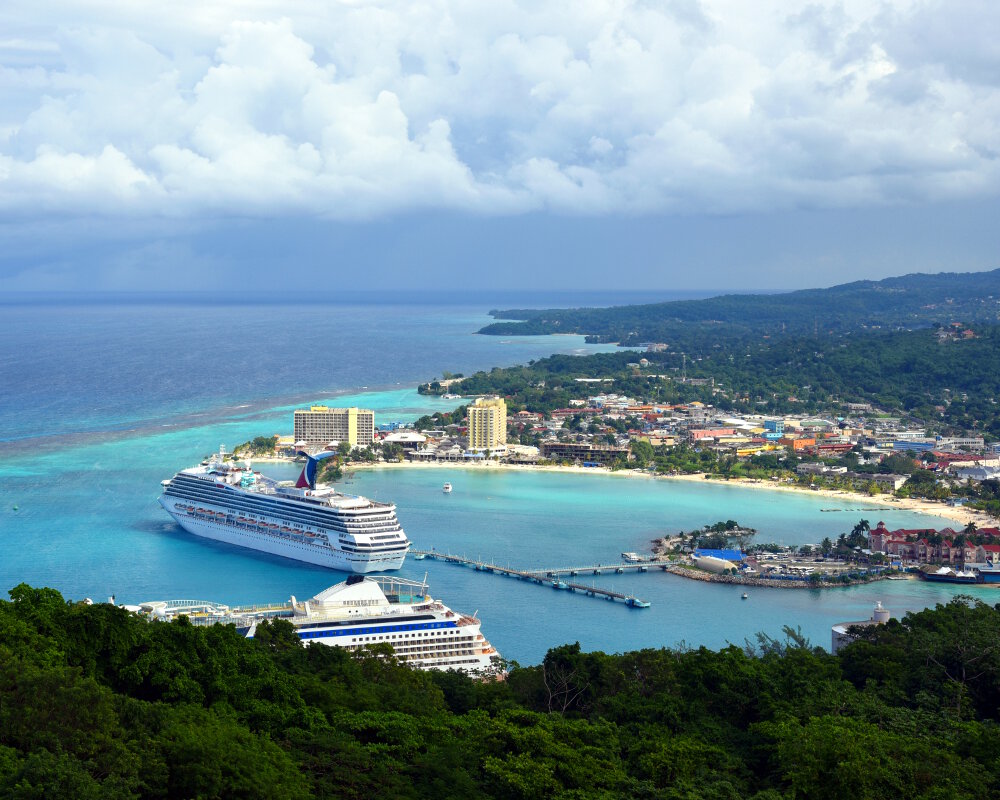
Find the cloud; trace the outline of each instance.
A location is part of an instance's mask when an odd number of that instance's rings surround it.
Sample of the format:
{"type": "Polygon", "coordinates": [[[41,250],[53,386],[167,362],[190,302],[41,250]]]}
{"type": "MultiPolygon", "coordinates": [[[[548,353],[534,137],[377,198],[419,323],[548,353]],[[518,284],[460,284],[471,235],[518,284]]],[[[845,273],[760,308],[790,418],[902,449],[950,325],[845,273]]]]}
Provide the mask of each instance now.
{"type": "Polygon", "coordinates": [[[816,2],[790,13],[784,1],[711,0],[656,3],[613,1],[579,3],[347,2],[184,0],[157,6],[101,0],[8,0],[0,14],[0,90],[10,99],[0,111],[0,208],[8,217],[57,214],[194,218],[307,214],[339,220],[369,219],[409,210],[448,209],[493,216],[542,210],[573,214],[716,213],[911,203],[996,195],[1000,182],[1000,49],[988,33],[1000,23],[1000,10],[987,1],[816,2]]]}

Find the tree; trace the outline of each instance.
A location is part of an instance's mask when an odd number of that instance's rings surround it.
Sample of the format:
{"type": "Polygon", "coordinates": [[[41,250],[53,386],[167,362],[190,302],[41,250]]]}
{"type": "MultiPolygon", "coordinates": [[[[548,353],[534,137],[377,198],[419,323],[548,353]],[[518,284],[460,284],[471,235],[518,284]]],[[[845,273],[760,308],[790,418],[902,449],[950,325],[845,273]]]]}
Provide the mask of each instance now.
{"type": "Polygon", "coordinates": [[[381,447],[381,455],[385,461],[402,461],[404,456],[404,451],[401,445],[394,443],[383,443],[381,447]]]}
{"type": "Polygon", "coordinates": [[[342,479],[343,475],[343,470],[341,466],[339,457],[332,457],[320,462],[319,472],[317,476],[317,482],[324,483],[333,483],[342,479]]]}
{"type": "Polygon", "coordinates": [[[278,441],[279,436],[264,437],[266,436],[258,436],[251,440],[236,446],[233,450],[233,456],[238,457],[247,455],[254,456],[266,456],[273,455],[278,441]]]}
{"type": "Polygon", "coordinates": [[[652,462],[655,456],[655,452],[653,447],[648,441],[642,440],[634,440],[630,442],[630,449],[638,466],[643,467],[652,462]]]}

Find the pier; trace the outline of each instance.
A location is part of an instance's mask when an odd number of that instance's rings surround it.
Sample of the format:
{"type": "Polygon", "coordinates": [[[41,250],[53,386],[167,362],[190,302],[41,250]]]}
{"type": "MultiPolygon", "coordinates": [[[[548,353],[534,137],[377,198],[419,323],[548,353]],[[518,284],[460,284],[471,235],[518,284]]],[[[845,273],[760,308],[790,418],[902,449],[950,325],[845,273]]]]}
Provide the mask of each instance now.
{"type": "Polygon", "coordinates": [[[622,574],[627,570],[646,573],[650,563],[632,563],[549,569],[523,570],[488,562],[436,551],[411,550],[409,556],[417,560],[431,559],[468,567],[480,572],[490,573],[525,581],[538,585],[611,601],[621,601],[630,607],[639,608],[649,608],[649,602],[639,599],[634,596],[612,590],[585,584],[560,580],[559,576],[574,576],[582,574],[600,575],[605,573],[622,574]]]}

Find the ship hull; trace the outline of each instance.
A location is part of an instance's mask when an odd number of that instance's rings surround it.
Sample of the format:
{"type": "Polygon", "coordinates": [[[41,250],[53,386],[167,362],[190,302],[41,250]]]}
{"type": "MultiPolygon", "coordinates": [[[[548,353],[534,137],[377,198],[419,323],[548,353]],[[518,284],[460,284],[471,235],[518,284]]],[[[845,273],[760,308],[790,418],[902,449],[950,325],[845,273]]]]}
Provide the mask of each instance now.
{"type": "Polygon", "coordinates": [[[361,574],[399,569],[405,561],[406,550],[391,554],[368,554],[358,555],[320,545],[287,540],[265,533],[257,532],[222,521],[212,521],[194,518],[174,508],[172,498],[160,497],[160,504],[175,521],[187,532],[200,537],[340,571],[361,574]]]}
{"type": "MultiPolygon", "coordinates": [[[[499,656],[489,643],[485,641],[480,631],[476,630],[468,633],[465,638],[470,639],[468,643],[451,641],[442,646],[450,648],[441,653],[431,654],[409,653],[406,642],[390,642],[386,635],[370,637],[375,643],[382,642],[390,644],[395,654],[402,661],[418,669],[431,670],[445,670],[454,669],[466,672],[490,670],[499,656]],[[471,643],[473,636],[481,641],[471,643]]],[[[345,646],[353,631],[334,632],[324,631],[309,633],[297,629],[297,633],[304,644],[318,643],[329,646],[345,646]]],[[[413,646],[420,646],[418,642],[414,641],[413,646]]]]}

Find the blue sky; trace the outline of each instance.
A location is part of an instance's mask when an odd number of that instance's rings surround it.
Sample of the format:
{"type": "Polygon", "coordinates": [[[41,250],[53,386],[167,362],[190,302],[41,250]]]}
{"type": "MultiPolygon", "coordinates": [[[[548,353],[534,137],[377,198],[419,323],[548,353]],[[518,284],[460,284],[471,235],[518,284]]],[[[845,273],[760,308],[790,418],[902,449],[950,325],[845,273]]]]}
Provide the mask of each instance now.
{"type": "Polygon", "coordinates": [[[1000,26],[998,5],[984,0],[795,3],[679,0],[675,2],[348,2],[177,0],[167,4],[103,0],[5,0],[0,18],[0,290],[303,288],[317,286],[502,288],[513,283],[545,289],[783,289],[916,271],[975,270],[1000,267],[1000,49],[993,34],[1000,26]]]}

